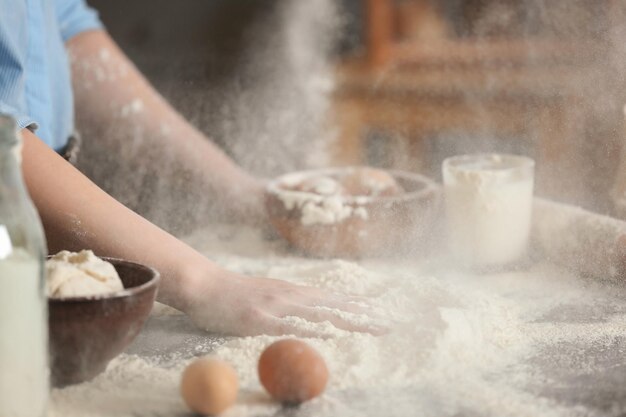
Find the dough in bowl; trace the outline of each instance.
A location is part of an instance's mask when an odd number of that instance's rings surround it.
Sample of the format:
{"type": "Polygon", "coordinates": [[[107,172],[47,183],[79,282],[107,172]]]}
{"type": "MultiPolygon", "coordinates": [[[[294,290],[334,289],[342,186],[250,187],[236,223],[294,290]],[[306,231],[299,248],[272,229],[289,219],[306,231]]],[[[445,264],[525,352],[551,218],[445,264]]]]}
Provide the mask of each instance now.
{"type": "Polygon", "coordinates": [[[122,282],[113,265],[99,258],[90,250],[84,250],[79,252],[62,251],[51,257],[46,263],[46,284],[48,297],[55,298],[90,296],[107,294],[124,290],[122,282]]]}

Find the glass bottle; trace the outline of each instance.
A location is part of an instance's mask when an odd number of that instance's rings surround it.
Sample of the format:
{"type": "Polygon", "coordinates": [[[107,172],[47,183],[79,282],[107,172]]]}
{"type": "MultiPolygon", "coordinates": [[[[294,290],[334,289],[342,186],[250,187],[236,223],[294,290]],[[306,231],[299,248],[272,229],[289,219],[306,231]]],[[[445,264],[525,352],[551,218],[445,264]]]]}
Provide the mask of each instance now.
{"type": "Polygon", "coordinates": [[[40,219],[26,190],[21,173],[21,136],[12,118],[0,114],[0,417],[42,417],[46,415],[49,390],[47,299],[45,291],[44,266],[46,246],[40,219]]]}

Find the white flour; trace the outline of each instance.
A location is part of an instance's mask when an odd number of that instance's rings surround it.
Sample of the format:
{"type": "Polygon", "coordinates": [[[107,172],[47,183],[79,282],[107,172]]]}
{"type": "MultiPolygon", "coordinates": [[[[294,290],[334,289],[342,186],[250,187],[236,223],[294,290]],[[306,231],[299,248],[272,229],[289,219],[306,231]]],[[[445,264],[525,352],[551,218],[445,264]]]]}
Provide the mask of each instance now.
{"type": "Polygon", "coordinates": [[[576,270],[586,274],[595,274],[608,280],[618,279],[620,274],[624,272],[624,258],[626,254],[626,239],[626,223],[611,217],[599,215],[592,215],[587,211],[573,206],[557,203],[547,200],[535,199],[533,210],[533,229],[534,240],[551,261],[572,266],[576,270]]]}
{"type": "Polygon", "coordinates": [[[525,254],[530,231],[533,194],[533,183],[532,168],[527,175],[522,175],[525,162],[532,165],[532,159],[494,154],[487,155],[471,155],[452,158],[444,162],[443,168],[448,236],[451,251],[459,261],[466,265],[486,266],[507,264],[516,261],[525,254]]]}
{"type": "MultiPolygon", "coordinates": [[[[551,266],[539,265],[528,271],[476,276],[451,272],[443,273],[436,265],[423,263],[373,262],[321,261],[288,257],[281,242],[263,243],[256,232],[214,226],[209,233],[220,238],[209,238],[206,231],[191,236],[188,241],[224,266],[247,273],[259,274],[370,297],[379,308],[389,313],[397,323],[390,333],[381,337],[338,330],[328,323],[315,324],[293,318],[287,319],[324,337],[305,339],[324,356],[331,373],[328,390],[324,396],[302,406],[298,413],[317,416],[408,415],[439,416],[450,415],[537,416],[619,415],[619,407],[609,414],[564,403],[542,393],[554,376],[551,370],[530,366],[546,348],[555,352],[547,359],[581,371],[602,372],[599,364],[554,347],[573,342],[578,352],[591,348],[608,349],[626,332],[626,307],[619,302],[619,294],[611,295],[589,283],[584,284],[570,274],[551,266]]],[[[150,358],[122,355],[111,363],[107,372],[90,383],[53,392],[53,416],[184,416],[185,409],[178,395],[178,378],[188,359],[156,356],[150,358]]],[[[262,391],[256,376],[256,362],[262,349],[276,337],[231,338],[213,352],[237,368],[243,390],[236,405],[226,416],[272,415],[279,409],[262,391]]],[[[215,343],[207,337],[206,342],[193,341],[196,354],[212,351],[215,343]]]]}
{"type": "Polygon", "coordinates": [[[287,211],[296,209],[300,211],[300,221],[304,226],[317,225],[330,225],[339,223],[353,216],[366,220],[370,214],[363,205],[371,200],[367,197],[361,195],[360,198],[346,197],[338,183],[331,179],[314,172],[296,172],[284,176],[270,184],[270,189],[282,203],[287,211]],[[305,183],[310,189],[300,190],[294,187],[305,183]]]}

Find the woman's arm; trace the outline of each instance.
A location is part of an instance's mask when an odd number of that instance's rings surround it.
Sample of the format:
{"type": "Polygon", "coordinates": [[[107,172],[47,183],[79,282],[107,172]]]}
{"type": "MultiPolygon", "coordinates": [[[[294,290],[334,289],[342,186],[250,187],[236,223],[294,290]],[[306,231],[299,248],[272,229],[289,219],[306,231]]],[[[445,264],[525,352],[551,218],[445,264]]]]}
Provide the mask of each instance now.
{"type": "Polygon", "coordinates": [[[125,207],[105,193],[43,143],[30,130],[23,130],[24,143],[23,154],[23,170],[29,192],[40,214],[46,233],[49,250],[53,253],[63,249],[76,250],[88,248],[103,256],[108,256],[129,259],[156,267],[164,276],[161,289],[161,300],[179,309],[185,309],[186,291],[190,286],[180,274],[181,266],[202,263],[201,256],[176,239],[125,207]]]}
{"type": "Polygon", "coordinates": [[[53,151],[28,130],[23,130],[24,143],[23,154],[23,172],[29,192],[40,214],[51,251],[93,249],[98,255],[128,259],[156,267],[162,274],[159,300],[187,313],[198,326],[208,330],[233,334],[303,334],[298,330],[279,319],[288,316],[299,316],[312,321],[329,320],[339,327],[367,331],[377,330],[369,326],[350,323],[324,309],[314,308],[320,306],[355,312],[363,311],[347,298],[323,292],[317,289],[293,285],[277,280],[247,277],[227,271],[214,264],[190,247],[131,211],[109,196],[53,151]]]}
{"type": "Polygon", "coordinates": [[[237,214],[240,219],[258,218],[262,216],[262,190],[261,183],[247,174],[206,137],[182,117],[147,81],[118,47],[105,31],[98,30],[80,33],[66,42],[70,57],[77,120],[83,125],[88,125],[98,138],[121,146],[110,149],[123,158],[127,157],[127,163],[137,164],[139,159],[148,160],[156,174],[162,174],[160,167],[177,165],[192,173],[192,185],[219,198],[219,203],[224,205],[226,212],[237,214]]]}

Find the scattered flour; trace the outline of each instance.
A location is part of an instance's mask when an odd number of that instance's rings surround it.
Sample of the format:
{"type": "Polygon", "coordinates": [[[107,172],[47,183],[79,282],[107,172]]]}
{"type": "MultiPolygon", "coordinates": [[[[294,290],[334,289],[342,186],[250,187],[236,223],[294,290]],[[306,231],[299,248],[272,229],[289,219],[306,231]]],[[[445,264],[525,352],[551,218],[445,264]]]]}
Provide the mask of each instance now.
{"type": "Polygon", "coordinates": [[[121,110],[120,108],[120,113],[122,117],[127,117],[134,116],[140,113],[144,110],[144,105],[142,100],[138,98],[134,98],[133,100],[126,104],[122,105],[121,110]]]}
{"type": "Polygon", "coordinates": [[[597,275],[608,280],[615,280],[624,271],[626,255],[626,241],[623,240],[626,235],[626,223],[611,217],[591,214],[587,211],[577,207],[540,199],[535,199],[533,210],[533,233],[536,243],[552,262],[570,265],[582,273],[597,275]]]}
{"type": "Polygon", "coordinates": [[[497,154],[480,154],[453,157],[444,161],[443,166],[444,187],[448,240],[451,251],[459,262],[468,265],[485,266],[500,265],[515,262],[525,255],[528,244],[531,221],[533,194],[533,160],[525,157],[497,154]]]}
{"type": "MultiPolygon", "coordinates": [[[[286,322],[319,335],[305,339],[324,356],[332,376],[325,395],[299,408],[295,414],[305,416],[415,415],[432,416],[476,415],[495,416],[575,416],[620,415],[624,408],[618,403],[610,404],[610,410],[583,406],[577,401],[595,385],[601,385],[616,364],[602,362],[602,354],[623,352],[626,345],[619,342],[626,336],[626,307],[621,289],[613,288],[610,293],[598,284],[580,279],[557,267],[541,263],[528,270],[485,275],[474,275],[446,270],[434,262],[360,262],[311,260],[291,257],[280,243],[263,241],[258,233],[219,225],[210,230],[211,239],[204,230],[186,239],[222,265],[245,273],[258,274],[366,297],[395,322],[390,333],[380,337],[340,330],[328,323],[311,323],[295,317],[285,318],[286,322]],[[571,383],[583,374],[589,382],[582,386],[571,383]],[[570,390],[570,402],[556,394],[570,390]]],[[[178,394],[178,382],[181,371],[193,355],[182,357],[164,353],[156,356],[121,355],[111,363],[107,372],[89,383],[53,392],[52,416],[171,416],[186,415],[178,394]]],[[[207,335],[201,343],[196,335],[189,341],[197,355],[209,352],[231,363],[237,370],[243,390],[236,405],[225,416],[268,416],[282,413],[263,391],[256,376],[256,362],[262,350],[277,338],[268,336],[230,338],[216,346],[215,337],[207,335]]],[[[154,318],[183,317],[170,310],[154,318]]]]}
{"type": "Polygon", "coordinates": [[[292,202],[295,202],[296,207],[301,210],[301,222],[303,225],[324,224],[335,224],[341,222],[351,216],[355,212],[351,206],[345,203],[345,201],[341,196],[319,197],[309,194],[303,198],[293,198],[282,195],[281,199],[288,209],[293,208],[292,202]]]}
{"type": "Polygon", "coordinates": [[[346,195],[340,184],[334,179],[324,175],[325,170],[318,173],[312,171],[308,173],[304,172],[291,173],[278,178],[269,185],[269,191],[277,197],[288,211],[298,210],[301,223],[306,226],[315,225],[330,225],[339,223],[353,216],[366,220],[370,216],[364,205],[371,200],[367,197],[358,199],[346,195]]]}

